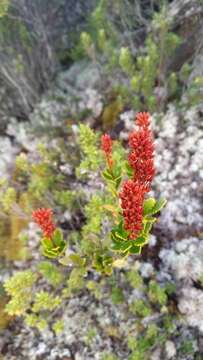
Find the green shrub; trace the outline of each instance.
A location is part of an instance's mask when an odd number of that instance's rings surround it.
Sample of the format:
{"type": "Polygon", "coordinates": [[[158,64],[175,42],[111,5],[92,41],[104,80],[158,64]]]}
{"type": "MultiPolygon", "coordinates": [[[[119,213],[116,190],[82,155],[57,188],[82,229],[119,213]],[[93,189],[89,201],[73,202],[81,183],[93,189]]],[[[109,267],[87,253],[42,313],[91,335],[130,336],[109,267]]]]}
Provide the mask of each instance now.
{"type": "MultiPolygon", "coordinates": [[[[6,310],[10,315],[22,315],[28,325],[36,326],[39,330],[51,325],[55,333],[59,333],[62,326],[60,322],[54,325],[52,319],[52,313],[59,312],[66,298],[71,296],[85,287],[94,294],[95,298],[101,298],[102,277],[109,276],[114,273],[114,268],[123,265],[129,255],[139,255],[143,247],[148,243],[149,235],[153,224],[156,220],[156,215],[167,202],[162,199],[157,201],[152,198],[146,198],[154,174],[153,165],[154,158],[152,133],[149,128],[150,118],[149,113],[138,113],[136,119],[138,126],[136,131],[130,134],[138,140],[136,151],[142,150],[139,157],[143,157],[143,144],[139,144],[140,132],[146,131],[148,142],[152,149],[152,153],[146,152],[151,159],[150,166],[145,156],[140,163],[145,169],[146,180],[142,183],[143,176],[136,171],[137,162],[130,164],[130,156],[135,153],[130,140],[130,152],[129,161],[126,160],[126,151],[118,141],[113,142],[107,134],[101,136],[101,146],[97,135],[88,127],[80,124],[78,142],[81,152],[81,164],[76,170],[77,179],[78,183],[83,181],[84,177],[89,181],[92,176],[96,176],[102,184],[102,188],[93,192],[89,197],[85,197],[85,193],[70,190],[64,187],[64,178],[58,170],[59,156],[58,151],[39,146],[40,156],[38,161],[34,165],[24,156],[18,157],[15,170],[17,178],[24,187],[26,196],[24,203],[43,203],[43,199],[47,200],[61,211],[69,210],[72,217],[75,212],[83,210],[83,219],[78,230],[74,229],[67,240],[67,232],[60,228],[60,216],[58,227],[53,217],[53,211],[49,208],[39,208],[32,213],[32,218],[43,232],[40,240],[41,254],[48,259],[35,265],[35,269],[15,274],[5,284],[5,289],[11,298],[7,305],[6,310]],[[97,283],[87,277],[90,273],[95,271],[100,274],[101,280],[97,283]],[[134,222],[130,221],[128,216],[132,211],[135,218],[134,222]],[[39,285],[43,278],[44,289],[39,285]],[[126,204],[131,207],[125,212],[126,204]],[[136,207],[132,195],[138,203],[136,207]]],[[[151,315],[151,307],[150,302],[165,305],[168,299],[164,291],[156,282],[150,281],[149,288],[149,300],[138,300],[131,305],[131,312],[143,318],[151,315]]],[[[8,211],[18,196],[15,191],[9,184],[2,184],[4,195],[2,203],[4,211],[8,211]]],[[[114,304],[124,303],[124,293],[115,278],[111,285],[111,298],[114,304]]],[[[133,269],[126,276],[132,286],[145,291],[146,288],[137,270],[133,269]]],[[[31,206],[25,205],[27,217],[31,216],[31,206]]]]}

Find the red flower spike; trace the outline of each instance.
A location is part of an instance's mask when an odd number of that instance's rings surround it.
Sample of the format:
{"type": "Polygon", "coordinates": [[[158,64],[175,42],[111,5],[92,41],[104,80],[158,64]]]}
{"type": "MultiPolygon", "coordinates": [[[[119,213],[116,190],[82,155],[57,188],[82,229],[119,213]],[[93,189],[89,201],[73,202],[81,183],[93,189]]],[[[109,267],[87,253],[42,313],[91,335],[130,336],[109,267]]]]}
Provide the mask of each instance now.
{"type": "Polygon", "coordinates": [[[108,134],[105,134],[101,136],[101,148],[102,150],[105,154],[107,162],[110,168],[111,168],[113,164],[112,155],[112,148],[113,142],[111,138],[108,134]]]}
{"type": "Polygon", "coordinates": [[[148,127],[150,124],[150,114],[147,112],[140,112],[136,114],[136,124],[141,127],[146,127],[144,126],[148,127]]]}
{"type": "Polygon", "coordinates": [[[33,220],[36,222],[43,232],[43,235],[48,238],[51,238],[56,228],[52,220],[53,212],[51,209],[40,208],[33,212],[32,215],[33,220]]]}
{"type": "Polygon", "coordinates": [[[133,179],[136,183],[140,184],[145,187],[146,191],[150,191],[151,183],[153,179],[155,173],[154,162],[154,145],[153,136],[152,132],[149,127],[150,125],[150,117],[149,113],[138,113],[136,116],[136,124],[138,125],[138,129],[130,133],[129,138],[129,145],[131,149],[128,159],[130,165],[134,171],[133,179]]]}
{"type": "Polygon", "coordinates": [[[101,149],[105,152],[106,156],[109,155],[107,156],[111,155],[112,151],[112,142],[113,144],[111,137],[107,134],[105,134],[101,136],[101,149]]]}
{"type": "Polygon", "coordinates": [[[137,184],[132,180],[127,180],[123,185],[121,192],[119,193],[119,197],[121,201],[122,214],[124,219],[124,227],[126,231],[129,231],[129,237],[134,240],[137,236],[138,232],[142,229],[143,207],[144,196],[145,192],[145,188],[137,184]]]}

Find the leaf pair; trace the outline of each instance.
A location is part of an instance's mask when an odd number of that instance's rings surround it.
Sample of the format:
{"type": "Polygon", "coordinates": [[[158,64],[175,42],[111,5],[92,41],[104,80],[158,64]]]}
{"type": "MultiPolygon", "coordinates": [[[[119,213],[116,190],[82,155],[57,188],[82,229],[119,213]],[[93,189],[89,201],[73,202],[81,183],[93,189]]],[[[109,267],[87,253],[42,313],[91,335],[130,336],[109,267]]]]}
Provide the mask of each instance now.
{"type": "Polygon", "coordinates": [[[166,199],[160,199],[157,201],[153,198],[149,198],[144,201],[144,205],[143,214],[144,216],[153,215],[154,215],[161,211],[161,209],[165,206],[167,202],[166,199]]]}
{"type": "Polygon", "coordinates": [[[98,271],[106,274],[107,275],[111,275],[112,271],[112,266],[113,260],[111,256],[107,254],[103,254],[97,253],[94,258],[93,263],[93,267],[98,271]]]}
{"type": "Polygon", "coordinates": [[[121,252],[124,256],[130,254],[128,253],[136,254],[140,254],[141,252],[141,247],[145,244],[146,240],[145,236],[140,237],[135,240],[133,240],[129,239],[129,234],[125,230],[123,227],[123,222],[121,221],[118,226],[114,228],[111,232],[112,246],[112,250],[121,252]],[[138,242],[135,241],[139,240],[138,241],[138,242]]]}
{"type": "Polygon", "coordinates": [[[150,198],[144,201],[143,216],[144,214],[143,221],[143,228],[136,239],[129,239],[129,233],[125,230],[123,226],[123,222],[121,221],[118,226],[114,228],[111,232],[112,246],[112,250],[117,251],[121,253],[125,256],[129,254],[140,254],[143,246],[148,243],[149,236],[153,225],[156,220],[156,218],[152,216],[159,212],[166,204],[166,199],[161,199],[157,201],[153,198],[150,198]]]}
{"type": "Polygon", "coordinates": [[[118,189],[122,179],[122,171],[120,167],[118,166],[114,166],[113,170],[107,169],[103,172],[103,176],[107,181],[111,185],[117,190],[118,189]]]}
{"type": "Polygon", "coordinates": [[[63,234],[61,230],[60,229],[56,229],[51,239],[49,238],[42,238],[41,242],[43,253],[43,255],[49,258],[56,258],[62,255],[66,249],[67,245],[63,238],[63,234]]]}

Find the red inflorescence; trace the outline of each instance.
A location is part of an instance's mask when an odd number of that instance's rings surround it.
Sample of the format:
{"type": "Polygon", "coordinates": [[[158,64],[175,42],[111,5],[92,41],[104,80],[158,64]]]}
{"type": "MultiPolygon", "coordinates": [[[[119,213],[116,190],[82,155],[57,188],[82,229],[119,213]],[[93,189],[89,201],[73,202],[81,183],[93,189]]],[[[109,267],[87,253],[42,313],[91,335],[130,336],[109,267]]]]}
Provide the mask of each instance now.
{"type": "Polygon", "coordinates": [[[126,231],[129,231],[129,236],[131,239],[135,239],[138,233],[142,228],[143,206],[144,197],[145,189],[141,186],[137,184],[132,180],[127,180],[123,185],[122,189],[119,195],[121,202],[122,213],[124,218],[124,226],[126,231]]]}
{"type": "Polygon", "coordinates": [[[150,124],[150,114],[147,112],[140,112],[136,114],[136,124],[141,127],[148,127],[150,124]]]}
{"type": "Polygon", "coordinates": [[[113,142],[111,138],[108,134],[105,134],[101,136],[101,148],[105,154],[107,162],[110,168],[111,167],[112,167],[113,162],[112,159],[112,148],[113,142]]]}
{"type": "Polygon", "coordinates": [[[33,212],[32,217],[42,230],[43,231],[43,235],[48,238],[51,238],[56,228],[53,222],[52,215],[53,217],[53,213],[51,209],[40,208],[33,212]]]}
{"type": "Polygon", "coordinates": [[[124,220],[124,226],[126,231],[129,231],[129,238],[135,239],[142,228],[143,209],[144,197],[146,192],[150,191],[153,178],[155,173],[154,162],[154,145],[152,132],[150,129],[150,114],[145,112],[136,114],[136,124],[139,128],[129,134],[129,145],[131,149],[128,159],[129,163],[133,170],[133,175],[132,179],[125,182],[119,195],[121,202],[122,213],[124,220]]]}
{"type": "Polygon", "coordinates": [[[154,162],[154,144],[152,132],[150,129],[150,115],[147,113],[138,113],[136,117],[136,124],[138,125],[138,129],[130,133],[129,138],[129,145],[131,149],[128,160],[130,165],[134,172],[133,178],[136,183],[143,185],[146,189],[146,191],[150,191],[150,187],[155,173],[154,162]]]}

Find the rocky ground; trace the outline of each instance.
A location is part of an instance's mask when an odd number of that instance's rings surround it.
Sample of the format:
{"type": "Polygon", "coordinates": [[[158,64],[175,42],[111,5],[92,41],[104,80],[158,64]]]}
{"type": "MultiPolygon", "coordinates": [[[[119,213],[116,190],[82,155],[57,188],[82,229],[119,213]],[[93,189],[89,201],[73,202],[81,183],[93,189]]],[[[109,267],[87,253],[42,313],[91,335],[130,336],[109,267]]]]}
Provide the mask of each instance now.
{"type": "MultiPolygon", "coordinates": [[[[203,256],[201,202],[203,191],[202,185],[203,175],[202,165],[203,151],[203,106],[177,108],[171,104],[161,119],[153,113],[153,125],[156,142],[156,164],[157,172],[153,187],[153,193],[157,196],[165,197],[168,202],[155,228],[148,247],[140,258],[136,260],[143,278],[148,279],[153,273],[160,284],[164,284],[168,281],[172,281],[176,286],[176,298],[177,308],[181,316],[178,327],[179,335],[173,337],[164,344],[164,348],[157,347],[152,351],[151,360],[168,359],[193,360],[198,353],[198,359],[203,359],[203,289],[200,284],[200,278],[203,274],[203,256]],[[191,339],[193,346],[193,353],[189,355],[181,355],[179,351],[181,339],[191,339]]],[[[0,353],[4,360],[38,360],[42,359],[57,360],[100,360],[105,352],[112,352],[123,360],[127,360],[129,353],[124,340],[128,333],[132,331],[135,320],[125,308],[141,295],[136,289],[124,288],[126,302],[118,305],[113,305],[109,297],[104,295],[100,302],[86,291],[68,301],[64,309],[65,331],[57,338],[50,330],[40,332],[27,328],[20,320],[15,320],[5,329],[0,334],[0,353]],[[90,336],[90,329],[94,329],[94,335],[90,336]]],[[[41,127],[41,131],[48,126],[50,131],[52,127],[60,126],[60,118],[63,122],[67,114],[73,116],[87,109],[91,111],[91,118],[98,118],[103,108],[103,100],[98,87],[99,79],[99,71],[84,63],[73,66],[70,70],[59,75],[56,87],[37,105],[35,110],[30,117],[30,123],[17,123],[14,118],[7,128],[7,135],[0,138],[0,173],[5,174],[11,166],[15,156],[21,148],[31,151],[35,149],[37,140],[34,136],[28,134],[28,127],[41,127]],[[94,76],[87,75],[94,70],[94,76]]],[[[124,112],[119,116],[124,125],[120,138],[124,140],[133,123],[134,112],[124,112]]],[[[8,276],[3,270],[0,276],[0,281],[8,276]]],[[[15,267],[25,266],[20,262],[16,262],[15,267]]],[[[124,280],[121,272],[120,279],[123,285],[124,280]]]]}

